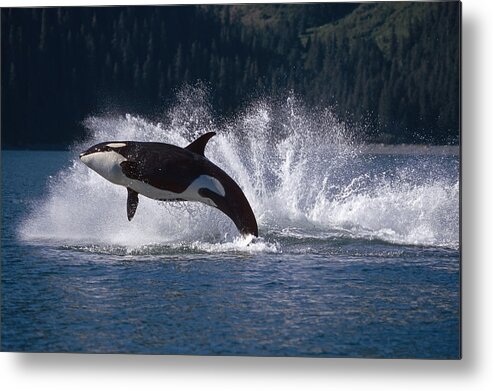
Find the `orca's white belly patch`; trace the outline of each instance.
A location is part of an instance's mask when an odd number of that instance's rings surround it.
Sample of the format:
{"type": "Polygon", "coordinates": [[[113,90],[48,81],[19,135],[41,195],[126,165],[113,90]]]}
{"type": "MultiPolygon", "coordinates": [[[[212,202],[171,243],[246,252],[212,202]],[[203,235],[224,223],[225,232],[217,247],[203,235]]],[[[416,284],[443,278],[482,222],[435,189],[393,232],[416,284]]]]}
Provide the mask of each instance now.
{"type": "Polygon", "coordinates": [[[204,203],[211,206],[218,207],[210,198],[202,197],[199,193],[199,189],[207,189],[221,196],[225,197],[225,189],[217,179],[207,175],[201,175],[194,180],[182,193],[176,193],[171,191],[159,189],[149,184],[136,180],[130,180],[127,186],[146,197],[158,200],[173,200],[180,199],[190,201],[196,201],[204,203]]]}

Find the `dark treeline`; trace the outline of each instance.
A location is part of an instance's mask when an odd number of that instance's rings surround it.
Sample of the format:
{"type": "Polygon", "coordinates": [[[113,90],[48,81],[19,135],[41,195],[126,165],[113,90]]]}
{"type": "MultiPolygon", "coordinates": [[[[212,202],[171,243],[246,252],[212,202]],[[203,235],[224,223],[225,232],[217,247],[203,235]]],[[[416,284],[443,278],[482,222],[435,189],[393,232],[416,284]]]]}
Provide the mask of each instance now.
{"type": "Polygon", "coordinates": [[[363,5],[335,26],[326,26],[316,30],[310,37],[310,44],[304,64],[305,76],[303,84],[311,93],[309,98],[327,97],[329,102],[339,107],[339,114],[366,123],[373,139],[385,142],[442,143],[458,143],[459,134],[460,92],[460,3],[395,3],[363,5]]]}
{"type": "Polygon", "coordinates": [[[102,111],[117,110],[158,117],[166,104],[183,84],[200,81],[209,86],[213,106],[220,115],[229,115],[257,96],[278,96],[292,90],[310,105],[331,105],[342,119],[364,123],[370,140],[387,142],[454,143],[458,141],[459,109],[459,4],[455,3],[336,4],[127,7],[21,9],[2,9],[2,143],[4,147],[65,146],[83,134],[81,122],[86,116],[102,111]]]}

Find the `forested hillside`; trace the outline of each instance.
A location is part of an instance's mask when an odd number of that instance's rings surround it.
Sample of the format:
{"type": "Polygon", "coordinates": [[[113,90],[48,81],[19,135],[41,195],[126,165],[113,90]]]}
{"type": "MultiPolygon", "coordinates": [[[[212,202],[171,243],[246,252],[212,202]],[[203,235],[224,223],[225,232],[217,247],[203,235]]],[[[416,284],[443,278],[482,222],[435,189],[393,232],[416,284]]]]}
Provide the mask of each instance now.
{"type": "Polygon", "coordinates": [[[350,15],[338,22],[310,30],[307,36],[309,48],[304,64],[305,71],[303,84],[314,102],[317,96],[326,97],[330,103],[339,105],[341,113],[347,113],[358,121],[367,117],[376,138],[382,141],[393,142],[403,141],[414,142],[456,143],[458,136],[460,105],[460,12],[458,3],[375,3],[362,5],[350,15]]]}
{"type": "Polygon", "coordinates": [[[372,3],[363,5],[330,3],[324,4],[127,7],[20,9],[2,9],[2,146],[7,147],[65,146],[83,133],[81,121],[89,115],[104,111],[119,110],[157,118],[180,86],[200,81],[209,86],[213,106],[219,115],[231,114],[256,97],[277,97],[292,90],[309,105],[331,105],[342,119],[365,124],[369,141],[431,143],[457,143],[459,131],[459,3],[372,3]]]}

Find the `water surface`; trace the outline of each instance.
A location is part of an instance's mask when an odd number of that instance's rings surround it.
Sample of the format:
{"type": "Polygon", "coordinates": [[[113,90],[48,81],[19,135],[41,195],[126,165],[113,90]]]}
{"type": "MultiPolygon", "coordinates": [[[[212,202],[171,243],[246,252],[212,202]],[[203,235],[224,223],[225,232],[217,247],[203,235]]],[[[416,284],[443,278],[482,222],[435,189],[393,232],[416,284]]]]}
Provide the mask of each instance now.
{"type": "Polygon", "coordinates": [[[330,116],[313,119],[288,105],[284,121],[273,134],[272,117],[267,107],[260,104],[220,129],[210,121],[196,120],[180,105],[170,112],[171,123],[154,124],[135,116],[89,118],[89,138],[69,152],[2,151],[2,351],[73,352],[285,356],[459,358],[459,157],[449,153],[386,153],[374,153],[350,141],[330,116]],[[77,152],[96,142],[114,140],[154,140],[183,146],[205,130],[219,130],[205,154],[233,177],[244,190],[259,221],[260,238],[251,242],[240,237],[229,219],[211,207],[186,203],[166,204],[142,198],[133,222],[126,219],[126,190],[105,181],[78,161],[77,152]],[[310,131],[324,122],[325,133],[310,131]]]}

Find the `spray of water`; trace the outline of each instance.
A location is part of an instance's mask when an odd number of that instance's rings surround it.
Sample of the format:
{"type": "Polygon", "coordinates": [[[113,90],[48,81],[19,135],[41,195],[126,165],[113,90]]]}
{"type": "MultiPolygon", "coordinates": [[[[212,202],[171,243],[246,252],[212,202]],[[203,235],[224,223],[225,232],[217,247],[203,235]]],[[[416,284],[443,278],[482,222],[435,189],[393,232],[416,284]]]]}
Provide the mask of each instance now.
{"type": "Polygon", "coordinates": [[[85,122],[89,135],[83,143],[74,145],[72,165],[51,179],[46,197],[40,201],[20,227],[21,237],[26,240],[52,241],[88,249],[92,246],[122,248],[131,253],[143,248],[165,248],[207,251],[283,251],[283,239],[287,237],[325,238],[333,236],[363,239],[377,239],[396,243],[453,247],[458,247],[459,188],[457,175],[445,179],[441,172],[432,173],[427,166],[420,170],[417,164],[375,169],[376,161],[374,156],[363,154],[347,126],[336,119],[330,110],[309,111],[293,95],[280,102],[258,101],[230,120],[217,123],[203,89],[187,87],[178,93],[176,101],[163,122],[155,123],[133,115],[89,117],[85,122]],[[126,217],[126,190],[106,181],[78,161],[77,156],[80,151],[98,142],[126,140],[164,142],[184,146],[206,131],[217,131],[206,150],[206,156],[235,179],[249,200],[259,224],[261,238],[253,243],[243,240],[230,220],[216,209],[197,203],[161,203],[141,197],[139,208],[133,221],[129,223],[126,217]]]}

